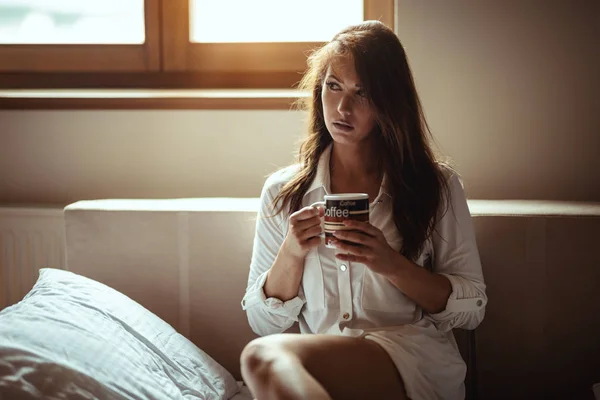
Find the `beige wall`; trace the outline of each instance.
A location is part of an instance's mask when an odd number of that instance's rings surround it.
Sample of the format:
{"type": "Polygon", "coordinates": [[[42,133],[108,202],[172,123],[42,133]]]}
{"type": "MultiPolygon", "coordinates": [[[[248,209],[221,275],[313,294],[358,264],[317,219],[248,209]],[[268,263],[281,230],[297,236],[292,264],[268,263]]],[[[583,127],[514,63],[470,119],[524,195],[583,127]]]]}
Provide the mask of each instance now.
{"type": "Polygon", "coordinates": [[[266,174],[293,161],[295,144],[300,136],[303,124],[300,112],[287,111],[183,111],[67,111],[5,112],[0,114],[2,144],[0,148],[0,202],[38,202],[67,203],[82,199],[111,198],[151,198],[225,196],[245,197],[258,196],[266,174]]]}
{"type": "MultiPolygon", "coordinates": [[[[600,3],[596,1],[523,1],[495,2],[434,0],[425,2],[399,0],[399,35],[407,50],[430,125],[442,150],[453,158],[464,179],[469,196],[475,198],[531,198],[600,201],[600,113],[598,109],[600,102],[600,3]]],[[[0,203],[69,203],[80,199],[107,198],[233,196],[238,197],[257,196],[267,173],[290,162],[303,126],[303,113],[283,111],[0,111],[0,203]]]]}
{"type": "Polygon", "coordinates": [[[431,126],[443,150],[454,158],[471,196],[482,198],[531,198],[600,201],[600,117],[600,2],[592,0],[562,1],[558,0],[482,1],[473,0],[447,1],[442,0],[422,1],[399,0],[399,35],[407,50],[431,126]]]}

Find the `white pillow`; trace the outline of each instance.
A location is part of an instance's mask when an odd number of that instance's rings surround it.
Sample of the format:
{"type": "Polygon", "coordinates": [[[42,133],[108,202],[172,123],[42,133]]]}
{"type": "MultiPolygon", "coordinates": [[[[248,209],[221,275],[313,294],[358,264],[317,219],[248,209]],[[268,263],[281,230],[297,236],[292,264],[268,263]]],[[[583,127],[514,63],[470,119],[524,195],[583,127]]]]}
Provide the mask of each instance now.
{"type": "Polygon", "coordinates": [[[105,285],[85,277],[63,270],[43,268],[33,288],[22,301],[0,312],[0,398],[42,398],[123,399],[229,399],[238,392],[239,388],[233,376],[213,359],[155,315],[128,297],[105,285]]]}

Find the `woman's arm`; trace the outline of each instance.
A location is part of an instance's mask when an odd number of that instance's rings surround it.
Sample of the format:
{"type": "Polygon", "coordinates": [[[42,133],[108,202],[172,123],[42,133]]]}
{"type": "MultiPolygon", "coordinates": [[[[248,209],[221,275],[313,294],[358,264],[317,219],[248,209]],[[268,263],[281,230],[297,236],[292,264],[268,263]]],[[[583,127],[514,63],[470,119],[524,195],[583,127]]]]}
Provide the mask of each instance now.
{"type": "Polygon", "coordinates": [[[449,179],[449,189],[448,198],[444,200],[448,206],[440,217],[432,237],[433,251],[433,272],[429,272],[401,256],[393,273],[387,275],[389,280],[424,309],[439,329],[446,332],[454,328],[475,329],[484,317],[487,299],[481,265],[472,220],[463,188],[457,176],[452,174],[449,179]]]}
{"type": "MultiPolygon", "coordinates": [[[[277,270],[285,271],[284,257],[278,256],[285,237],[283,219],[282,215],[274,215],[272,201],[277,190],[276,183],[272,182],[270,177],[266,182],[261,194],[261,203],[257,218],[251,262],[246,292],[241,303],[242,307],[246,312],[250,327],[257,334],[262,336],[275,333],[280,333],[292,326],[294,322],[298,320],[298,316],[305,302],[303,294],[299,293],[298,286],[293,290],[294,282],[282,290],[275,290],[271,287],[264,288],[269,273],[279,257],[278,266],[283,266],[277,270]],[[282,295],[283,299],[276,297],[274,293],[282,295]]],[[[277,282],[277,275],[270,281],[269,286],[277,282]]]]}
{"type": "Polygon", "coordinates": [[[451,282],[452,292],[443,311],[436,313],[430,313],[429,317],[441,331],[448,331],[454,328],[475,329],[484,318],[487,301],[486,289],[472,220],[463,188],[457,175],[453,174],[449,179],[449,196],[447,209],[439,220],[432,237],[433,253],[432,269],[436,273],[444,276],[451,282]]]}
{"type": "Polygon", "coordinates": [[[393,270],[385,276],[389,281],[411,299],[425,311],[431,314],[438,313],[444,311],[449,298],[452,292],[452,284],[446,276],[431,272],[410,261],[398,253],[398,259],[393,270]]]}
{"type": "Polygon", "coordinates": [[[320,234],[322,230],[320,217],[324,213],[322,208],[305,207],[287,217],[280,214],[274,215],[272,201],[276,187],[266,184],[261,197],[261,208],[258,216],[247,291],[242,302],[243,309],[247,311],[249,322],[255,333],[262,335],[281,332],[288,328],[296,321],[305,301],[301,288],[305,257],[309,251],[321,242],[320,234]]]}
{"type": "Polygon", "coordinates": [[[298,293],[303,274],[304,267],[304,263],[307,253],[321,242],[320,235],[322,230],[320,217],[323,215],[323,209],[308,206],[292,214],[289,216],[288,231],[275,260],[267,275],[267,279],[264,288],[265,295],[268,297],[276,297],[284,301],[295,297],[298,293]]]}
{"type": "Polygon", "coordinates": [[[263,289],[266,297],[272,297],[280,299],[285,302],[297,296],[303,275],[304,262],[304,258],[295,257],[287,250],[286,246],[282,245],[272,266],[267,273],[267,277],[263,289]]]}
{"type": "Polygon", "coordinates": [[[334,234],[339,240],[334,243],[342,252],[335,255],[338,259],[362,263],[371,270],[384,276],[425,311],[440,330],[446,331],[457,327],[473,329],[483,320],[487,299],[481,266],[472,222],[463,188],[457,176],[453,175],[449,179],[450,192],[444,201],[448,206],[444,214],[440,216],[432,238],[433,248],[433,272],[430,272],[408,260],[390,247],[381,231],[368,223],[350,220],[343,222],[354,231],[339,231],[334,234]],[[349,245],[343,241],[352,242],[361,246],[349,245]]]}
{"type": "Polygon", "coordinates": [[[373,271],[385,277],[408,297],[428,313],[437,313],[444,310],[452,290],[451,282],[446,276],[432,273],[410,261],[390,247],[381,231],[369,223],[349,220],[343,223],[351,227],[356,231],[339,231],[334,234],[337,238],[349,242],[360,244],[362,246],[354,246],[339,240],[333,242],[342,252],[335,255],[339,259],[354,262],[360,262],[373,271]]]}

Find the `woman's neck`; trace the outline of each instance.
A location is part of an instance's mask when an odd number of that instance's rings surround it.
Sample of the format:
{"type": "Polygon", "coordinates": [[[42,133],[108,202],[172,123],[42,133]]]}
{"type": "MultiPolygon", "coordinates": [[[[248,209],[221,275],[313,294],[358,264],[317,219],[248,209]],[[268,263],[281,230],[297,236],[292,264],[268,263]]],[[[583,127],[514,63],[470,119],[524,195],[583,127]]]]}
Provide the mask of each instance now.
{"type": "Polygon", "coordinates": [[[379,192],[383,177],[383,172],[379,162],[371,151],[364,151],[367,149],[357,149],[337,148],[335,143],[330,158],[330,187],[331,193],[359,192],[368,194],[370,199],[375,199],[379,192]]]}
{"type": "Polygon", "coordinates": [[[342,176],[348,179],[356,179],[358,180],[371,179],[382,175],[382,167],[380,162],[375,155],[375,151],[373,150],[373,146],[368,145],[358,146],[352,146],[342,145],[334,143],[331,154],[329,166],[331,175],[342,176]]]}

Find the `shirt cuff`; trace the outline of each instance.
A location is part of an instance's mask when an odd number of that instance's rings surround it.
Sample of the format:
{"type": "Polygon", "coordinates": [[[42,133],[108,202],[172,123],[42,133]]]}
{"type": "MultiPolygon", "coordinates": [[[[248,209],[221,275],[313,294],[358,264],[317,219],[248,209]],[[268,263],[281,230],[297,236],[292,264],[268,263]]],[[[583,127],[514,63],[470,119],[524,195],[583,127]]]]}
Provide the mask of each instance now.
{"type": "Polygon", "coordinates": [[[301,309],[306,302],[306,301],[299,296],[297,296],[285,302],[278,298],[272,297],[267,298],[264,292],[264,286],[267,276],[267,272],[266,272],[258,278],[253,288],[246,293],[241,303],[243,311],[253,306],[258,305],[266,309],[266,311],[279,315],[291,318],[297,321],[301,309]]]}
{"type": "Polygon", "coordinates": [[[440,273],[449,279],[452,287],[452,292],[448,300],[445,311],[448,312],[468,312],[477,311],[485,307],[487,303],[487,298],[481,294],[481,293],[471,281],[459,276],[442,273],[440,273]]]}

